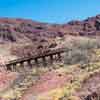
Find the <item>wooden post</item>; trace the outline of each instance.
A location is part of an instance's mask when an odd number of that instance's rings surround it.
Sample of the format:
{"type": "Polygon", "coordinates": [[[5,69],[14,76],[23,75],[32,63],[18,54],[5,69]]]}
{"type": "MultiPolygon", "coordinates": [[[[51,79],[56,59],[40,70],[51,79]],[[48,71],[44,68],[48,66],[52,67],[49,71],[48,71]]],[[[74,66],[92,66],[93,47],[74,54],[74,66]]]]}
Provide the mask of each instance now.
{"type": "Polygon", "coordinates": [[[50,55],[50,62],[52,65],[53,61],[53,55],[50,55]]]}
{"type": "Polygon", "coordinates": [[[62,54],[58,53],[58,60],[61,61],[61,55],[62,54]]]}
{"type": "Polygon", "coordinates": [[[9,71],[13,70],[11,69],[11,65],[9,64],[10,65],[5,65],[7,66],[7,70],[11,70],[9,71]]]}
{"type": "Polygon", "coordinates": [[[24,62],[20,62],[20,66],[23,67],[24,66],[24,62]]]}
{"type": "Polygon", "coordinates": [[[32,67],[31,60],[28,60],[28,63],[29,67],[33,68],[32,67]]]}
{"type": "Polygon", "coordinates": [[[20,65],[20,63],[17,63],[16,66],[16,71],[19,71],[20,65]]]}
{"type": "Polygon", "coordinates": [[[13,71],[17,71],[15,70],[16,68],[16,64],[12,64],[11,66],[11,70],[13,71]]]}
{"type": "Polygon", "coordinates": [[[19,72],[23,72],[24,70],[24,62],[20,62],[20,65],[19,72]]]}
{"type": "Polygon", "coordinates": [[[35,60],[36,67],[37,65],[39,68],[38,58],[33,59],[35,60]]]}
{"type": "Polygon", "coordinates": [[[43,59],[43,66],[44,66],[48,65],[46,63],[46,58],[45,57],[41,58],[43,59]]]}

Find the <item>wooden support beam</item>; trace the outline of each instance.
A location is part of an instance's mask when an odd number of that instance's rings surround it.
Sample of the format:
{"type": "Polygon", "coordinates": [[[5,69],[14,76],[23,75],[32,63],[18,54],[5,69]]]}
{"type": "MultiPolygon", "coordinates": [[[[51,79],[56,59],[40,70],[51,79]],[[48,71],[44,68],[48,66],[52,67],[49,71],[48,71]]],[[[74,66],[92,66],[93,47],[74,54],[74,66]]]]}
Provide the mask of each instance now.
{"type": "Polygon", "coordinates": [[[31,60],[26,61],[28,62],[29,67],[33,68],[32,67],[32,65],[31,60]]]}
{"type": "Polygon", "coordinates": [[[61,53],[58,53],[58,60],[61,61],[61,53]]]}
{"type": "Polygon", "coordinates": [[[20,66],[23,67],[24,67],[24,62],[20,62],[20,66]]]}
{"type": "Polygon", "coordinates": [[[36,64],[38,64],[38,59],[36,58],[34,59],[36,64]]]}
{"type": "Polygon", "coordinates": [[[47,65],[46,60],[46,58],[45,57],[41,58],[43,59],[43,66],[46,66],[47,65]]]}
{"type": "Polygon", "coordinates": [[[53,61],[53,55],[50,55],[50,62],[52,65],[53,61]]]}
{"type": "Polygon", "coordinates": [[[16,66],[16,71],[20,71],[19,70],[21,66],[20,63],[17,63],[16,66]]]}
{"type": "Polygon", "coordinates": [[[14,71],[15,73],[16,69],[16,64],[12,64],[11,67],[11,71],[14,71]]]}
{"type": "Polygon", "coordinates": [[[6,65],[8,71],[9,69],[11,72],[12,68],[11,70],[11,65],[9,64],[10,65],[6,65]]]}
{"type": "Polygon", "coordinates": [[[39,67],[39,65],[38,58],[33,59],[35,60],[35,65],[39,67]]]}

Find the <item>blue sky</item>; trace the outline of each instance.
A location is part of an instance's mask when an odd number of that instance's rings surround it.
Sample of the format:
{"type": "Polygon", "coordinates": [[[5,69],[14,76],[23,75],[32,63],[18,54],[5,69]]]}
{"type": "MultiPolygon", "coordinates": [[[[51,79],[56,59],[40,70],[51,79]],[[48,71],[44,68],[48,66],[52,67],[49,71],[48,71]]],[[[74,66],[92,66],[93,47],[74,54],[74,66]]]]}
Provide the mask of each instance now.
{"type": "Polygon", "coordinates": [[[100,0],[0,0],[0,17],[4,17],[17,18],[21,18],[32,19],[37,21],[53,23],[65,23],[71,20],[75,19],[79,19],[81,20],[86,18],[90,16],[93,16],[97,14],[100,14],[100,0]]]}

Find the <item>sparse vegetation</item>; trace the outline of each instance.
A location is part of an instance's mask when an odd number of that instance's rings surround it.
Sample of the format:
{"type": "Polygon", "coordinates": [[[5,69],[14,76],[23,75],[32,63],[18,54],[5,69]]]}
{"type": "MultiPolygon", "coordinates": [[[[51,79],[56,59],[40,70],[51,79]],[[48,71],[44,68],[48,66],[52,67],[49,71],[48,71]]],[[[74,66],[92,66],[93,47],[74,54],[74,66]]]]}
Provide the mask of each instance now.
{"type": "Polygon", "coordinates": [[[100,48],[100,44],[98,40],[96,39],[87,39],[83,40],[73,41],[72,42],[67,45],[69,46],[66,46],[66,55],[64,60],[65,64],[66,64],[70,65],[79,63],[80,64],[86,64],[90,63],[93,58],[91,58],[93,54],[92,55],[92,50],[100,48]]]}

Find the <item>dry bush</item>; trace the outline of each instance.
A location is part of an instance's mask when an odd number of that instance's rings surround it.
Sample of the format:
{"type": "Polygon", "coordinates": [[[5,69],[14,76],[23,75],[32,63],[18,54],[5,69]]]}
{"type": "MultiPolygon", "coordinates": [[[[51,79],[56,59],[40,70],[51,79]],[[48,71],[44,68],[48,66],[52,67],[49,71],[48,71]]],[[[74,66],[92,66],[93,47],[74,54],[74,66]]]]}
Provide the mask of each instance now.
{"type": "Polygon", "coordinates": [[[90,50],[100,48],[100,44],[97,39],[85,39],[83,40],[79,40],[70,42],[66,47],[66,54],[64,58],[64,60],[65,64],[66,64],[70,65],[79,63],[82,64],[86,64],[92,61],[90,60],[92,59],[91,56],[91,54],[90,50]]]}
{"type": "Polygon", "coordinates": [[[75,49],[71,49],[73,50],[68,50],[70,51],[66,52],[65,60],[64,58],[65,64],[66,64],[70,65],[80,63],[81,64],[88,63],[89,62],[89,58],[88,51],[87,50],[75,49]]]}

